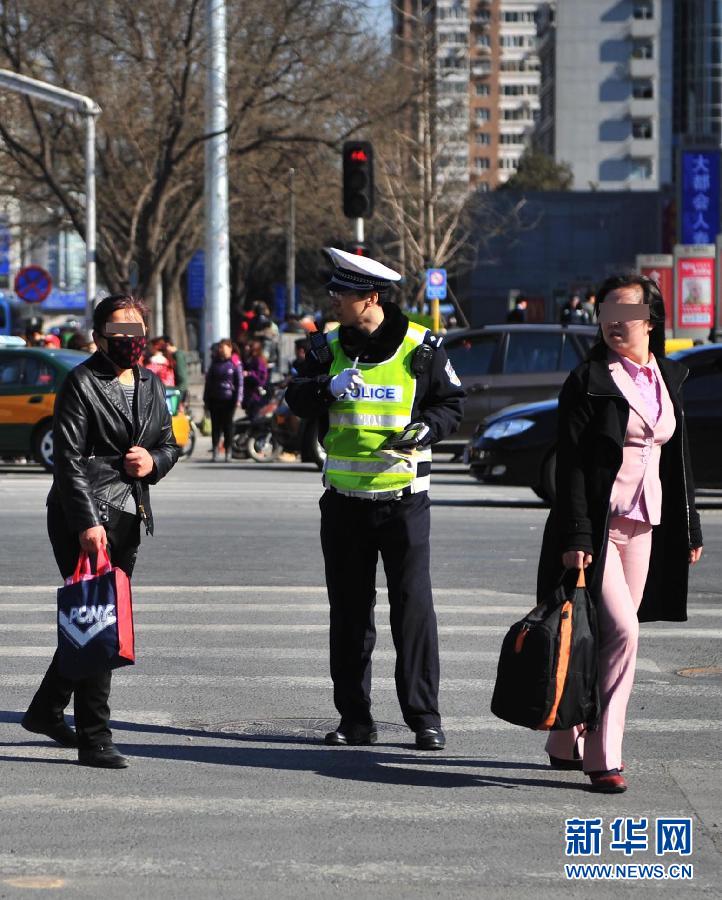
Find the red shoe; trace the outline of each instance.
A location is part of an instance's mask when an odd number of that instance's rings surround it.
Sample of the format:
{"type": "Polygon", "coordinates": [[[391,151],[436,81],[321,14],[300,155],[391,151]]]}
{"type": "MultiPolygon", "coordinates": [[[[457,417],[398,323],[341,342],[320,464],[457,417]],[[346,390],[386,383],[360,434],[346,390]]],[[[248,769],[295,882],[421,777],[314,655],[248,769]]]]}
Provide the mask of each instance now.
{"type": "Polygon", "coordinates": [[[587,773],[591,782],[590,788],[591,792],[607,793],[611,794],[616,793],[621,793],[627,791],[627,783],[620,773],[620,769],[615,769],[607,771],[595,772],[587,773]]]}

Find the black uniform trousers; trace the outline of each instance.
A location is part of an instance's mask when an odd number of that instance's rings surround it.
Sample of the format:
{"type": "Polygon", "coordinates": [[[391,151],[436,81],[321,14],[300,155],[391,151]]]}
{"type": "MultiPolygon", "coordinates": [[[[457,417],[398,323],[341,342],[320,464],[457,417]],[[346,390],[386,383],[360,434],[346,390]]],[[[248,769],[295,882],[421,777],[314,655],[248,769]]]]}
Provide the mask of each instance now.
{"type": "Polygon", "coordinates": [[[390,501],[378,501],[353,498],[328,490],[321,496],[321,537],[330,607],[330,662],[334,691],[334,702],[344,724],[367,724],[371,722],[371,659],[376,637],[374,611],[376,596],[375,578],[379,552],[382,558],[388,584],[391,632],[396,652],[395,682],[404,721],[413,731],[441,725],[438,707],[439,663],[437,624],[433,606],[430,573],[430,501],[425,491],[390,501]]]}
{"type": "MultiPolygon", "coordinates": [[[[87,748],[108,744],[112,739],[109,723],[110,713],[108,704],[112,670],[104,670],[78,681],[69,680],[58,672],[57,651],[30,705],[29,712],[41,719],[54,722],[62,721],[65,708],[74,694],[74,715],[79,747],[87,748]]],[[[109,545],[109,553],[112,564],[124,570],[131,577],[140,543],[140,518],[128,513],[111,511],[110,521],[105,524],[109,545]]],[[[70,530],[61,507],[52,502],[47,508],[47,522],[48,532],[57,564],[63,579],[71,576],[77,565],[80,549],[78,533],[70,530]]]]}

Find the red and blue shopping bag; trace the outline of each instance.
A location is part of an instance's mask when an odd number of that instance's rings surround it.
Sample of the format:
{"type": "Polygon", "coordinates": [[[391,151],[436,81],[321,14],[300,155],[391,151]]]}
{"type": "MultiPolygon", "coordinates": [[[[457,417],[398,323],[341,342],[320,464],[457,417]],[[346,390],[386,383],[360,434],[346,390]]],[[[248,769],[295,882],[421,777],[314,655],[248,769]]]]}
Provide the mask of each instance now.
{"type": "Polygon", "coordinates": [[[75,571],[57,591],[58,616],[58,666],[61,675],[73,680],[85,678],[100,671],[133,664],[135,658],[131,587],[129,578],[122,569],[112,566],[106,551],[102,550],[97,554],[95,571],[92,570],[88,554],[82,551],[75,571]]]}

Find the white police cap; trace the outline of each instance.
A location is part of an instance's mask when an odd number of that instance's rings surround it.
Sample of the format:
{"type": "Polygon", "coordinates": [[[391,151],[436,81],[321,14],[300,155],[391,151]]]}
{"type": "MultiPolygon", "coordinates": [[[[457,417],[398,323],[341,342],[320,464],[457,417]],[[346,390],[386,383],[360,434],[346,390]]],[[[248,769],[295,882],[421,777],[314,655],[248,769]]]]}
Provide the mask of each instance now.
{"type": "Polygon", "coordinates": [[[323,248],[334,266],[331,278],[326,287],[331,290],[347,291],[351,290],[360,291],[384,291],[391,283],[400,281],[403,276],[394,270],[375,260],[335,248],[323,248]]]}

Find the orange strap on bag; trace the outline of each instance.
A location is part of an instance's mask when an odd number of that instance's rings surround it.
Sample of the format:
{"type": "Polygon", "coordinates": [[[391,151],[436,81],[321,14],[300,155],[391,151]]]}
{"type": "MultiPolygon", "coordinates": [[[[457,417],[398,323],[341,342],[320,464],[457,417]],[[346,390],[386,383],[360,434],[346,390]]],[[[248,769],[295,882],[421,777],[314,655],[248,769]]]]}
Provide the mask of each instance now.
{"type": "MultiPolygon", "coordinates": [[[[572,626],[572,617],[573,605],[572,601],[566,600],[562,607],[561,615],[559,659],[556,674],[555,698],[547,718],[539,728],[546,729],[551,728],[556,720],[557,710],[563,694],[567,676],[571,650],[572,626]]],[[[586,587],[584,568],[580,567],[576,587],[581,588],[586,587]]]]}

